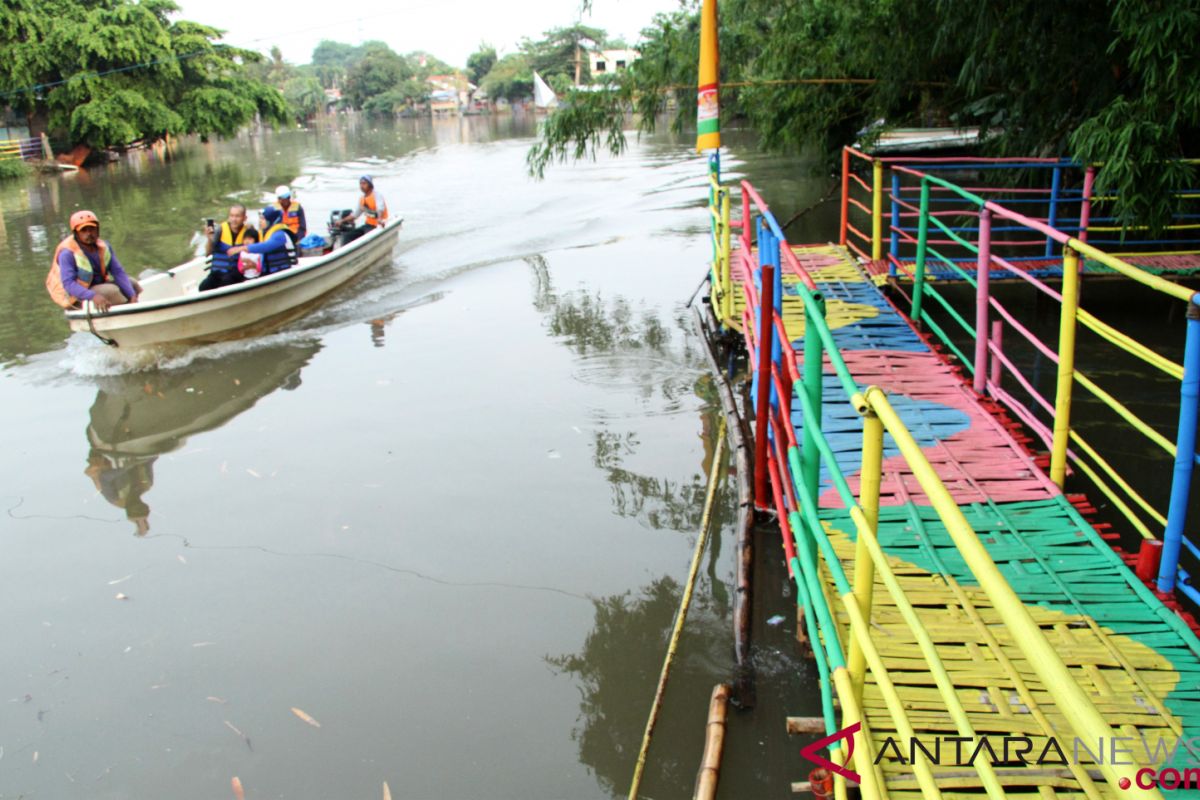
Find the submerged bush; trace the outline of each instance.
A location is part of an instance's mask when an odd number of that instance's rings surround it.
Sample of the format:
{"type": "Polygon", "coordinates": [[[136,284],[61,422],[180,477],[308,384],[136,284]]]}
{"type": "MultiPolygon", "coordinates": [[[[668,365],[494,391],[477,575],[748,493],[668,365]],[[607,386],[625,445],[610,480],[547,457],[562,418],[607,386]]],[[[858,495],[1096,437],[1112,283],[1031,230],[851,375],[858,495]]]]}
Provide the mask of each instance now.
{"type": "Polygon", "coordinates": [[[31,169],[25,162],[18,158],[6,160],[0,160],[0,179],[23,177],[30,174],[31,169]]]}

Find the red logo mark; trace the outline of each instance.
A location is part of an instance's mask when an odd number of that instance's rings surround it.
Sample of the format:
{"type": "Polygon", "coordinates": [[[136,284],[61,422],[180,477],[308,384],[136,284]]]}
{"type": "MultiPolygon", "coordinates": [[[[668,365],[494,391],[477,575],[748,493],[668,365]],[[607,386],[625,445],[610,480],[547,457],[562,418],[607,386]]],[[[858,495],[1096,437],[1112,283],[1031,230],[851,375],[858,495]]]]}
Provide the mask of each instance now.
{"type": "Polygon", "coordinates": [[[853,736],[861,730],[861,723],[856,723],[851,726],[803,747],[800,752],[801,756],[819,767],[824,768],[857,784],[861,782],[859,774],[827,759],[818,753],[843,738],[847,740],[847,755],[845,761],[846,765],[850,763],[854,752],[854,741],[853,736]]]}

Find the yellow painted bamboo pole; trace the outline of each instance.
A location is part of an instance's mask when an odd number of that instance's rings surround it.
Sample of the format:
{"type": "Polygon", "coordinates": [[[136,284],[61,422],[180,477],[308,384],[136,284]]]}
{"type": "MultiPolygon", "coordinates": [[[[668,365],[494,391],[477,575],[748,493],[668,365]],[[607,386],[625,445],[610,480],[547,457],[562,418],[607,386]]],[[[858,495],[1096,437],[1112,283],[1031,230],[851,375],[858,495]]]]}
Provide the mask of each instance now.
{"type": "Polygon", "coordinates": [[[1089,391],[1105,405],[1124,419],[1136,430],[1144,435],[1174,458],[1177,449],[1174,443],[1156,431],[1123,404],[1106,391],[1102,389],[1081,372],[1075,371],[1074,378],[1081,386],[1089,391]]]}
{"type": "MultiPolygon", "coordinates": [[[[850,619],[851,636],[860,643],[876,686],[882,697],[901,741],[910,742],[916,735],[905,709],[905,704],[891,679],[885,664],[872,639],[872,628],[863,616],[854,594],[851,592],[843,595],[841,599],[850,619]]],[[[925,798],[942,798],[927,760],[919,759],[909,764],[925,798]]]]}
{"type": "Polygon", "coordinates": [[[879,261],[883,256],[883,164],[882,160],[874,159],[873,165],[872,214],[872,260],[879,261]]]}
{"type": "Polygon", "coordinates": [[[1183,380],[1183,366],[1160,355],[1150,348],[1098,319],[1084,309],[1077,309],[1078,322],[1120,348],[1164,372],[1177,380],[1183,380]]]}
{"type": "MultiPolygon", "coordinates": [[[[878,800],[887,798],[888,794],[881,770],[874,762],[874,749],[869,727],[861,706],[854,695],[853,682],[848,670],[844,667],[837,667],[833,672],[832,677],[838,696],[842,704],[844,728],[850,728],[856,723],[861,723],[861,729],[854,737],[854,758],[852,762],[842,762],[849,768],[858,773],[860,780],[860,796],[866,800],[878,800]]],[[[846,797],[846,783],[843,777],[835,775],[835,790],[839,798],[846,797]]]]}
{"type": "Polygon", "coordinates": [[[724,463],[724,449],[726,441],[726,420],[722,415],[711,465],[705,503],[696,544],[680,604],[675,620],[641,745],[636,763],[629,793],[628,800],[637,800],[650,744],[662,705],[674,657],[682,634],[702,557],[709,535],[709,531],[721,470],[724,463]]]}
{"type": "MultiPolygon", "coordinates": [[[[1102,477],[1099,472],[1090,467],[1084,460],[1077,458],[1074,463],[1081,470],[1094,482],[1104,495],[1110,499],[1114,505],[1139,533],[1144,539],[1153,539],[1157,536],[1141,521],[1130,507],[1102,477]]],[[[1094,459],[1102,463],[1106,463],[1080,438],[1076,432],[1072,432],[1072,439],[1094,459]]],[[[1107,471],[1110,477],[1119,483],[1123,483],[1109,467],[1107,471]]],[[[1127,489],[1135,498],[1145,504],[1145,500],[1131,490],[1127,489]]],[[[1161,517],[1156,511],[1151,515],[1161,517]]],[[[1147,503],[1143,508],[1150,508],[1147,503]]],[[[1165,527],[1165,521],[1160,523],[1165,527]]]]}
{"type": "Polygon", "coordinates": [[[723,236],[721,246],[723,256],[724,274],[723,296],[721,309],[722,315],[722,321],[726,323],[734,317],[734,292],[731,263],[731,232],[730,227],[731,201],[729,192],[727,188],[723,194],[721,211],[723,223],[723,236]]]}
{"type": "Polygon", "coordinates": [[[1166,280],[1128,263],[1075,238],[1069,238],[1067,248],[1084,257],[1101,263],[1132,279],[1177,299],[1189,302],[1194,294],[1193,290],[1166,280]]]}
{"type": "MultiPolygon", "coordinates": [[[[865,509],[852,508],[850,512],[857,529],[858,543],[866,543],[864,557],[874,563],[897,609],[912,633],[926,661],[929,672],[933,676],[946,708],[960,736],[974,739],[975,733],[956,691],[955,685],[939,655],[935,644],[892,569],[875,533],[878,521],[871,524],[865,509]]],[[[1005,794],[991,763],[981,758],[975,765],[984,789],[993,800],[1001,800],[1005,794]]],[[[882,441],[882,423],[880,427],[880,441],[882,441]]]]}
{"type": "MultiPolygon", "coordinates": [[[[883,442],[883,427],[877,416],[868,411],[864,419],[859,501],[870,536],[874,537],[877,530],[879,511],[883,442]]],[[[875,576],[874,565],[869,552],[867,538],[859,531],[856,544],[854,570],[854,593],[869,624],[871,616],[875,576]]],[[[854,685],[857,699],[861,702],[866,663],[862,650],[855,638],[851,636],[848,665],[854,685]]]]}
{"type": "Polygon", "coordinates": [[[1076,324],[1076,313],[1078,306],[1078,258],[1075,251],[1069,248],[1064,249],[1062,295],[1058,349],[1059,362],[1058,367],[1050,472],[1050,478],[1060,489],[1064,487],[1070,426],[1071,397],[1073,384],[1076,324]]]}
{"type": "MultiPolygon", "coordinates": [[[[892,437],[939,516],[956,547],[1031,668],[1035,671],[1047,692],[1076,735],[1087,741],[1112,741],[1116,734],[1084,692],[1042,630],[1008,583],[917,443],[883,393],[875,388],[868,388],[865,397],[892,437]]],[[[1126,765],[1109,763],[1098,765],[1113,790],[1119,797],[1162,798],[1158,790],[1121,790],[1119,785],[1134,786],[1138,764],[1126,765]]]]}

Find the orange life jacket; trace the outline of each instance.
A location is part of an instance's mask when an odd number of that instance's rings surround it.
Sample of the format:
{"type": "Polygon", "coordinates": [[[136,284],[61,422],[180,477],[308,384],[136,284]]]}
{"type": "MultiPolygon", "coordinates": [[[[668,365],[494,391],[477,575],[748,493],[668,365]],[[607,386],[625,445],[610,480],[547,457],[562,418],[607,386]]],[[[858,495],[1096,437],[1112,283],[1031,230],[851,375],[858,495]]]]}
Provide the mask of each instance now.
{"type": "MultiPolygon", "coordinates": [[[[73,235],[66,238],[56,247],[46,279],[46,287],[52,300],[64,309],[70,309],[76,305],[77,299],[68,292],[62,281],[58,258],[64,249],[73,253],[77,272],[76,283],[85,288],[90,288],[94,282],[93,265],[73,235]]],[[[97,245],[100,252],[100,266],[99,283],[106,282],[108,275],[108,268],[111,261],[111,252],[106,242],[97,239],[97,245]]]]}
{"type": "Polygon", "coordinates": [[[300,215],[301,207],[298,201],[292,200],[287,210],[283,209],[281,204],[277,200],[273,205],[281,212],[282,218],[282,223],[290,229],[292,233],[298,236],[300,227],[300,215]]]}
{"type": "Polygon", "coordinates": [[[388,218],[388,213],[386,203],[382,211],[377,210],[376,199],[374,189],[370,194],[363,196],[361,203],[365,211],[366,223],[368,226],[373,227],[383,224],[388,218]]]}

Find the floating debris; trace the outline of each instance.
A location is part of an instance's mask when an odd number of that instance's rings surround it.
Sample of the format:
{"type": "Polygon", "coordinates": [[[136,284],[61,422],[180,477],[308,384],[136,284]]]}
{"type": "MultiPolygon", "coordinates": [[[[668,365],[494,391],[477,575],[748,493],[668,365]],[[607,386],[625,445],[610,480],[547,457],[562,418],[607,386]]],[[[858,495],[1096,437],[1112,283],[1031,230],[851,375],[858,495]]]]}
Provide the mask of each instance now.
{"type": "Polygon", "coordinates": [[[239,729],[227,720],[224,720],[224,724],[244,741],[250,752],[254,752],[250,738],[239,729]]]}
{"type": "Polygon", "coordinates": [[[298,718],[310,725],[317,728],[321,727],[320,723],[307,713],[299,708],[293,707],[290,709],[298,718]]]}
{"type": "Polygon", "coordinates": [[[134,576],[131,574],[115,580],[109,581],[108,584],[110,586],[119,584],[128,581],[134,576]]]}
{"type": "Polygon", "coordinates": [[[767,624],[771,626],[777,626],[781,624],[786,618],[782,615],[775,615],[766,620],[767,624]]]}
{"type": "Polygon", "coordinates": [[[129,599],[127,595],[123,593],[118,593],[115,595],[115,599],[120,600],[127,600],[129,599]]]}

